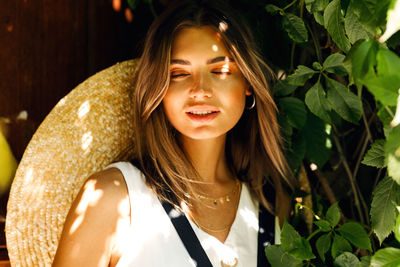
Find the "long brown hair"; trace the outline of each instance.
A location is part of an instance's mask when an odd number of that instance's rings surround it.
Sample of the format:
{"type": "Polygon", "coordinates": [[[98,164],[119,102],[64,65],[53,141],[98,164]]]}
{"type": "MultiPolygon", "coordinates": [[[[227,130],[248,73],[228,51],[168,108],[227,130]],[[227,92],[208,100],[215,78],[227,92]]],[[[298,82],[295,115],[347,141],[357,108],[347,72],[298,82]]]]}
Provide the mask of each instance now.
{"type": "Polygon", "coordinates": [[[241,180],[247,183],[254,197],[267,206],[262,188],[268,178],[272,178],[274,187],[278,186],[283,178],[289,187],[292,183],[289,178],[287,164],[281,149],[282,145],[276,114],[277,110],[270,91],[269,82],[273,74],[269,67],[265,64],[257,50],[253,36],[243,19],[234,12],[229,6],[218,0],[210,1],[178,1],[160,16],[150,27],[144,46],[144,50],[140,59],[134,85],[133,103],[134,107],[136,133],[135,140],[138,164],[146,176],[146,180],[159,197],[175,203],[186,201],[194,183],[199,181],[198,174],[183,150],[179,143],[176,132],[164,113],[161,103],[169,85],[170,54],[174,36],[184,27],[191,27],[208,26],[213,28],[222,38],[231,55],[249,84],[256,99],[256,107],[245,111],[237,124],[227,135],[226,154],[231,171],[241,180]]]}

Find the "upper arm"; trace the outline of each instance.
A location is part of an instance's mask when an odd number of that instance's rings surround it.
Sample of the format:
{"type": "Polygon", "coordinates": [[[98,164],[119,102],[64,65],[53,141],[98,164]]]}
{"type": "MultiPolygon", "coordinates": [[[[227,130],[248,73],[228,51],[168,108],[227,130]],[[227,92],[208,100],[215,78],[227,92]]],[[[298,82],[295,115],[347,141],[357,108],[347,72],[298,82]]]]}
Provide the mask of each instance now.
{"type": "Polygon", "coordinates": [[[110,261],[111,254],[116,238],[117,228],[119,221],[130,216],[129,211],[126,207],[128,197],[128,193],[121,173],[116,169],[109,169],[93,175],[86,181],[73,203],[66,219],[61,237],[54,261],[52,266],[108,266],[110,261]]]}

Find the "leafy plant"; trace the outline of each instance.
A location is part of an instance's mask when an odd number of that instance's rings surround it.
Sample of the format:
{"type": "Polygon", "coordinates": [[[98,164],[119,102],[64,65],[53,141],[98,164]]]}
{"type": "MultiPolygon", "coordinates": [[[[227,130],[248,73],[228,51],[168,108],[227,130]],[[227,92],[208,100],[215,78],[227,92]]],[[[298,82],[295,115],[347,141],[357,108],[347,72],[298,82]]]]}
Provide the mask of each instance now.
{"type": "MultiPolygon", "coordinates": [[[[258,39],[266,60],[278,74],[278,82],[274,85],[273,92],[280,111],[279,118],[289,163],[300,183],[291,224],[285,221],[281,234],[281,243],[266,247],[266,255],[272,266],[400,266],[400,109],[399,105],[400,71],[399,45],[400,41],[400,0],[229,0],[248,19],[258,39]]],[[[134,10],[140,1],[148,2],[153,6],[153,1],[141,0],[133,1],[127,0],[134,10]]]]}

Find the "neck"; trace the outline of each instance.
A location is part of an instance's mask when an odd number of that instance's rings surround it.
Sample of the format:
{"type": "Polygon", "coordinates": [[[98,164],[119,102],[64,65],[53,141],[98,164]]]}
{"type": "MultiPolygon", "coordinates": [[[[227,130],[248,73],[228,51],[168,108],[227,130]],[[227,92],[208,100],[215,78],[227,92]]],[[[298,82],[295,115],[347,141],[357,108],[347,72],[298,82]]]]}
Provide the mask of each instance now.
{"type": "Polygon", "coordinates": [[[181,136],[181,141],[185,151],[189,157],[194,167],[200,176],[200,179],[204,182],[208,184],[212,184],[225,183],[230,180],[232,180],[233,176],[229,170],[226,158],[225,152],[226,134],[216,138],[211,139],[207,139],[197,140],[181,136]]]}

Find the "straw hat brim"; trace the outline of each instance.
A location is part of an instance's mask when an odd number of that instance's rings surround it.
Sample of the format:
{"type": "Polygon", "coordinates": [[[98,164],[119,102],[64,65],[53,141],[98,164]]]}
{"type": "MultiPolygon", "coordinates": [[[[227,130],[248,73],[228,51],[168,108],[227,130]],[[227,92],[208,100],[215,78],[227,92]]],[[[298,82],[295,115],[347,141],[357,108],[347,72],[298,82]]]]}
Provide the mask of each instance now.
{"type": "Polygon", "coordinates": [[[47,116],[34,135],[27,148],[17,170],[11,189],[7,207],[6,230],[7,247],[12,266],[51,266],[58,244],[66,216],[74,199],[87,177],[91,174],[102,169],[112,162],[129,159],[134,155],[133,140],[133,128],[131,99],[132,83],[135,71],[137,60],[129,60],[110,67],[92,76],[79,85],[60,101],[47,116]]]}

